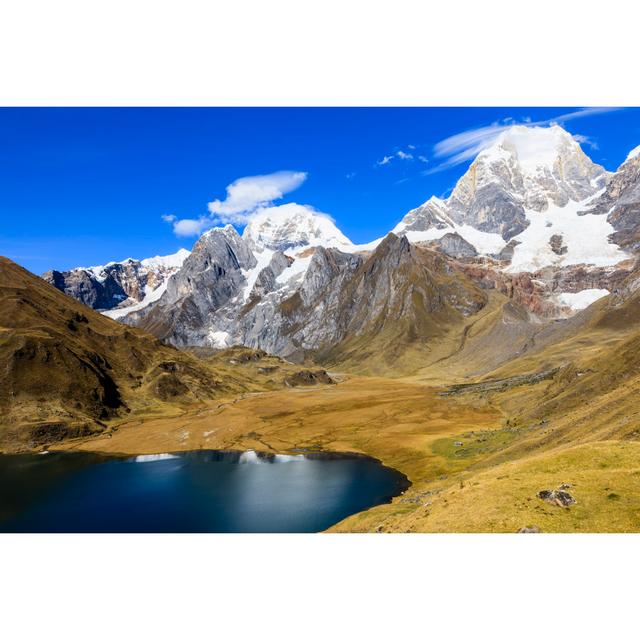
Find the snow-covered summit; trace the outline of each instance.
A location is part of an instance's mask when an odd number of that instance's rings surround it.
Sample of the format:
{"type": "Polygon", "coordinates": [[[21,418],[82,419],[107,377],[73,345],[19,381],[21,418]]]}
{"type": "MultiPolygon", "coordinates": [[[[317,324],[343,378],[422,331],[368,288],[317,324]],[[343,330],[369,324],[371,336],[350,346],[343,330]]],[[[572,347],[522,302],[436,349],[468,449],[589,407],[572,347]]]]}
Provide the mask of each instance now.
{"type": "Polygon", "coordinates": [[[568,132],[559,126],[543,127],[536,127],[516,125],[502,132],[490,147],[479,153],[477,160],[490,162],[508,159],[514,159],[522,173],[528,175],[536,174],[547,169],[552,171],[557,160],[569,154],[579,154],[581,150],[579,145],[568,132]]]}
{"type": "Polygon", "coordinates": [[[242,237],[256,250],[266,249],[284,251],[317,246],[332,247],[347,251],[353,248],[353,243],[338,229],[333,221],[328,215],[315,211],[309,207],[295,203],[290,203],[279,206],[266,208],[255,214],[245,228],[242,237]]]}
{"type": "Polygon", "coordinates": [[[165,256],[156,256],[144,259],[140,261],[142,265],[148,268],[177,268],[181,267],[185,260],[190,255],[191,251],[181,248],[176,253],[165,256]]]}
{"type": "Polygon", "coordinates": [[[511,247],[504,256],[513,255],[513,246],[517,246],[511,268],[526,270],[554,264],[573,264],[577,261],[596,264],[613,264],[626,257],[606,238],[613,230],[602,221],[576,214],[582,206],[602,190],[611,176],[604,168],[592,162],[572,135],[559,126],[544,127],[519,125],[503,130],[489,147],[479,153],[446,200],[431,198],[421,206],[407,213],[393,231],[415,242],[437,241],[447,234],[456,234],[472,245],[479,255],[498,256],[511,240],[511,247]],[[595,231],[598,239],[591,238],[595,231]]]}
{"type": "Polygon", "coordinates": [[[447,203],[468,206],[479,199],[481,207],[490,204],[489,200],[500,191],[525,208],[542,211],[553,205],[563,207],[571,200],[579,202],[592,195],[604,187],[609,175],[603,167],[592,162],[570,134],[557,125],[550,127],[513,126],[502,132],[490,147],[480,153],[456,186],[447,203]],[[483,191],[489,192],[489,199],[483,191]]]}

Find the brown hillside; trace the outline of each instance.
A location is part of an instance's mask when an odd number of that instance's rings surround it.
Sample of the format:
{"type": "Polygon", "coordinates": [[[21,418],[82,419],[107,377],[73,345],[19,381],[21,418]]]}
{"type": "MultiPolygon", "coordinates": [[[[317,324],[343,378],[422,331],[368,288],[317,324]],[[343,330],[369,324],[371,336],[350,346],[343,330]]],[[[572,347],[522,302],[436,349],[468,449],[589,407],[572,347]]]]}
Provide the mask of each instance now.
{"type": "Polygon", "coordinates": [[[232,385],[217,378],[212,369],[191,356],[166,345],[142,331],[124,326],[103,316],[65,295],[47,283],[6,258],[0,257],[0,407],[2,414],[0,425],[0,445],[7,447],[46,443],[71,435],[89,434],[103,429],[105,420],[135,411],[156,409],[167,403],[199,401],[231,389],[232,385]]]}

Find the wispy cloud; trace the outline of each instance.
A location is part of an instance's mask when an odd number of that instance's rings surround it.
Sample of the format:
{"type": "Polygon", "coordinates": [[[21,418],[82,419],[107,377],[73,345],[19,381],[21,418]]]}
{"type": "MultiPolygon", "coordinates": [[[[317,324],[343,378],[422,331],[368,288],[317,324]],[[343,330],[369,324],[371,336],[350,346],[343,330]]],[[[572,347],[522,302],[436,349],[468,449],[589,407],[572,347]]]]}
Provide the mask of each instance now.
{"type": "Polygon", "coordinates": [[[573,134],[572,136],[575,141],[582,145],[588,146],[595,151],[599,149],[597,142],[591,137],[586,135],[578,134],[573,134]]]}
{"type": "MultiPolygon", "coordinates": [[[[491,146],[498,136],[505,130],[518,123],[510,118],[500,122],[485,126],[467,130],[449,137],[435,144],[433,148],[433,157],[441,161],[438,164],[424,171],[425,174],[439,172],[467,161],[475,157],[478,153],[491,146]]],[[[545,120],[533,121],[529,118],[523,119],[520,123],[529,126],[549,126],[555,124],[561,124],[581,118],[594,116],[619,110],[619,107],[599,107],[595,108],[586,108],[564,114],[545,120]]],[[[595,144],[595,142],[583,135],[583,142],[590,144],[595,144]]]]}
{"type": "Polygon", "coordinates": [[[393,159],[394,156],[384,156],[381,160],[377,161],[376,166],[383,166],[389,164],[390,164],[393,159]]]}
{"type": "MultiPolygon", "coordinates": [[[[385,155],[382,159],[376,162],[375,165],[377,167],[391,164],[393,160],[408,161],[414,161],[417,157],[411,152],[417,149],[415,145],[410,144],[406,146],[407,151],[399,148],[389,155],[385,155]]],[[[418,155],[417,158],[420,162],[428,162],[427,158],[423,155],[418,155]]]]}
{"type": "Polygon", "coordinates": [[[226,187],[226,196],[224,200],[218,199],[208,203],[208,214],[195,218],[178,219],[173,215],[161,216],[164,221],[173,224],[174,233],[179,236],[190,236],[199,235],[208,229],[220,224],[230,224],[244,225],[259,211],[263,211],[275,202],[296,189],[307,179],[307,172],[280,171],[271,174],[245,177],[237,179],[226,187]]]}

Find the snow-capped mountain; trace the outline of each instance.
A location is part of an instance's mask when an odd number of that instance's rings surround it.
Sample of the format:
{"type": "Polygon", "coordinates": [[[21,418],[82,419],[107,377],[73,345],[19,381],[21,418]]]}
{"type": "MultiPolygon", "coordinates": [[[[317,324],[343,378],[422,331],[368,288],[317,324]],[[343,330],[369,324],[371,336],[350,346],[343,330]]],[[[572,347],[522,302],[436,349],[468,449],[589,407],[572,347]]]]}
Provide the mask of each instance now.
{"type": "Polygon", "coordinates": [[[89,267],[81,267],[62,272],[53,270],[43,274],[43,278],[64,292],[93,308],[101,310],[111,317],[118,318],[136,309],[140,309],[160,297],[165,290],[167,281],[172,274],[179,270],[190,252],[185,249],[181,249],[174,254],[149,258],[142,260],[127,259],[119,262],[110,262],[104,265],[89,267]]]}
{"type": "MultiPolygon", "coordinates": [[[[364,245],[354,245],[327,216],[295,203],[265,209],[254,215],[241,236],[233,226],[209,230],[197,241],[190,255],[182,251],[162,282],[141,296],[129,285],[126,302],[106,313],[127,323],[141,327],[174,344],[223,347],[242,343],[288,357],[332,349],[337,345],[383,334],[399,339],[396,329],[401,326],[416,340],[446,330],[446,325],[476,312],[486,303],[486,289],[495,289],[537,323],[572,315],[618,288],[631,269],[640,245],[640,150],[635,149],[614,175],[591,161],[571,135],[558,126],[548,128],[516,126],[502,132],[489,148],[479,154],[446,200],[434,197],[405,215],[389,236],[364,245]]],[[[143,261],[135,268],[128,262],[68,272],[63,290],[86,302],[85,288],[73,280],[91,280],[90,293],[95,299],[93,282],[107,283],[114,272],[152,268],[143,261]]],[[[114,307],[118,294],[109,294],[114,307]]]]}
{"type": "Polygon", "coordinates": [[[265,249],[276,251],[294,250],[314,246],[332,247],[347,250],[352,248],[353,244],[336,226],[329,216],[313,211],[308,207],[293,203],[265,209],[254,216],[244,229],[243,238],[254,250],[261,251],[265,249]]]}
{"type": "Polygon", "coordinates": [[[408,213],[393,231],[415,242],[435,241],[452,232],[472,245],[478,254],[508,260],[508,272],[532,272],[548,266],[567,266],[581,264],[608,266],[618,264],[629,256],[608,238],[615,230],[605,218],[583,213],[590,202],[606,187],[610,174],[589,159],[571,135],[558,126],[546,128],[515,126],[501,133],[492,146],[480,153],[446,200],[431,198],[422,206],[408,213]]]}

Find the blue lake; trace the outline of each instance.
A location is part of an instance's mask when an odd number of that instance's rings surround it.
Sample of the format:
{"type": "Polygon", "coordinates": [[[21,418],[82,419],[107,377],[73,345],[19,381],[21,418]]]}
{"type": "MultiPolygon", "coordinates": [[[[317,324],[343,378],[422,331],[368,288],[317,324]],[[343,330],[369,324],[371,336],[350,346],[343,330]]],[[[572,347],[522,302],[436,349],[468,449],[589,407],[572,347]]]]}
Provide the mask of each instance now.
{"type": "Polygon", "coordinates": [[[320,532],[352,514],[389,501],[410,484],[403,475],[370,458],[327,455],[265,456],[250,452],[195,451],[186,453],[139,456],[126,458],[83,453],[58,453],[18,455],[0,455],[0,532],[275,532],[320,532]]]}

